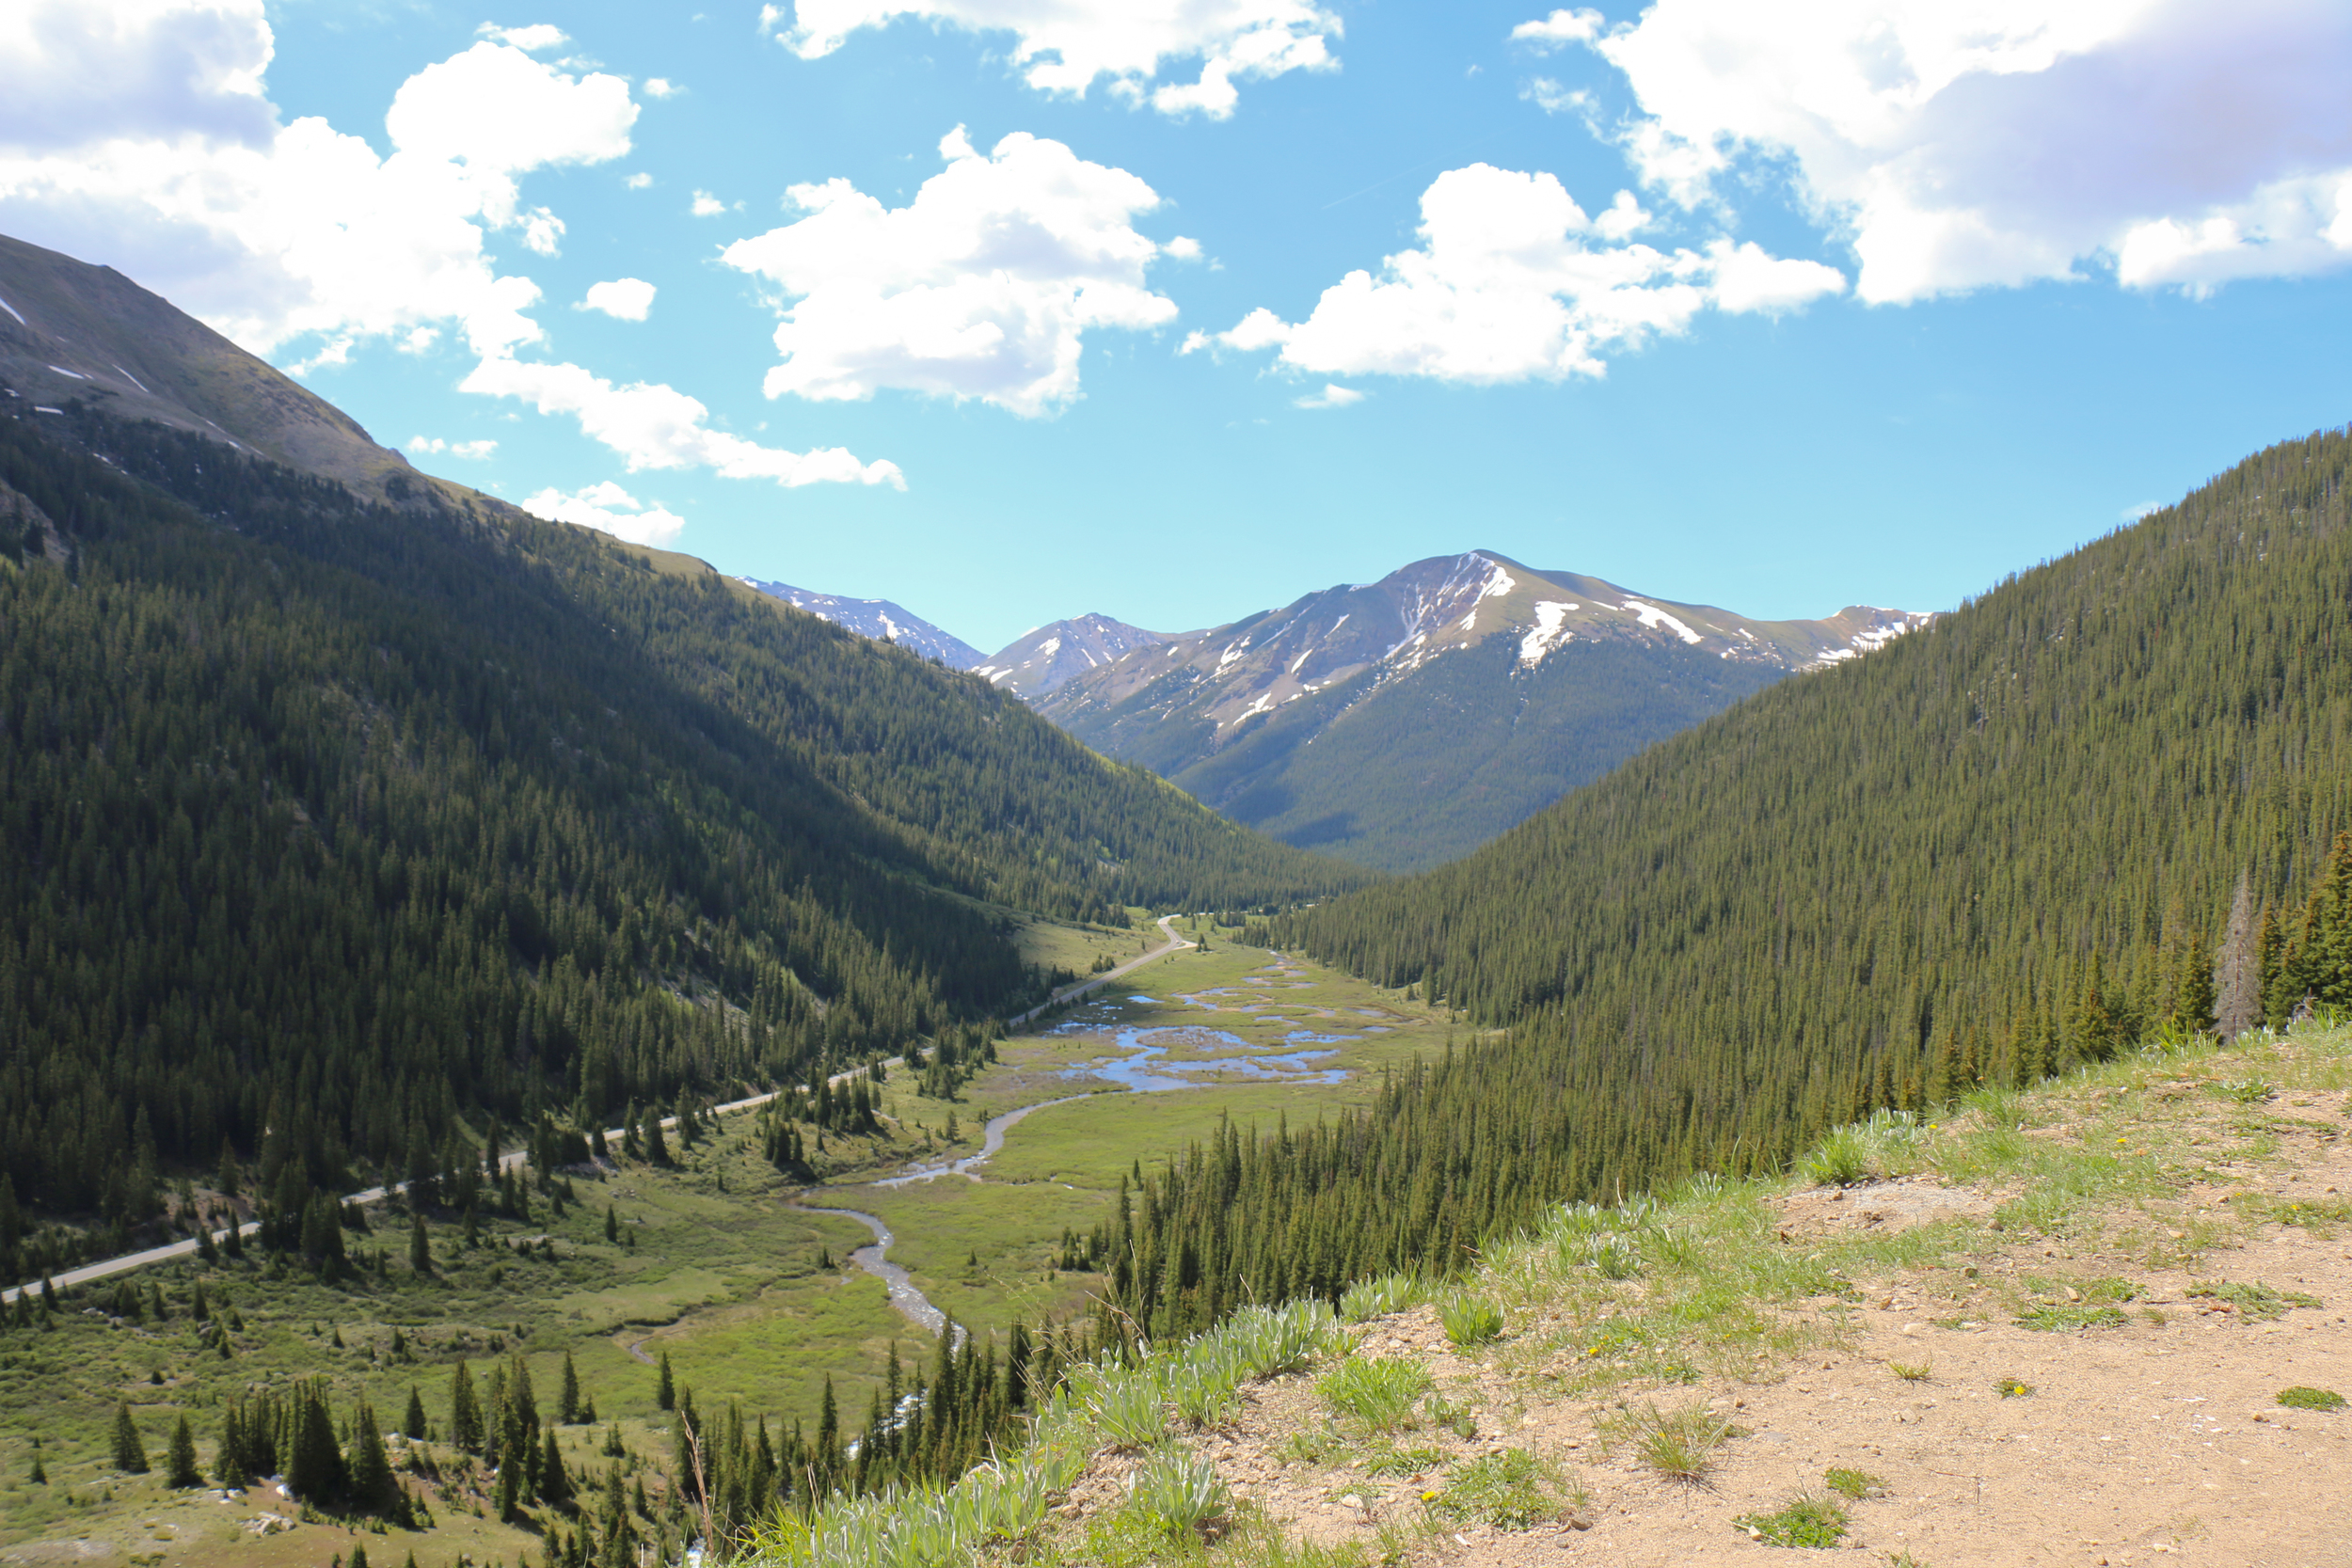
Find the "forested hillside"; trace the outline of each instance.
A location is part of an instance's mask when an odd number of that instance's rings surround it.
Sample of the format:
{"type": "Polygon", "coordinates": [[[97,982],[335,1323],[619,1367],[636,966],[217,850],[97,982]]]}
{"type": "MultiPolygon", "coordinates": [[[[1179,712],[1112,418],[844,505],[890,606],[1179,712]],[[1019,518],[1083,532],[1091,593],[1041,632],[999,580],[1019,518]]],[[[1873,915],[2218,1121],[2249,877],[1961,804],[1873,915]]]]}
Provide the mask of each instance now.
{"type": "Polygon", "coordinates": [[[0,1244],[15,1247],[20,1210],[102,1213],[118,1241],[158,1208],[158,1177],[236,1158],[287,1202],[367,1166],[398,1174],[442,1161],[462,1117],[515,1125],[575,1107],[602,1118],[636,1102],[813,1071],[1020,1006],[1042,984],[1013,954],[1001,907],[1124,923],[1123,905],[1243,906],[1324,895],[1362,878],[1226,823],[1149,774],[1104,762],[979,679],[855,637],[689,562],[419,486],[393,508],[157,424],[121,425],[84,408],[0,427],[0,1244]]]}
{"type": "Polygon", "coordinates": [[[2149,519],[2029,572],[1867,657],[1766,691],[1637,758],[1459,863],[1275,922],[1270,936],[1391,986],[1416,985],[1505,1036],[1394,1085],[1378,1111],[1340,1126],[1200,1151],[1145,1184],[1130,1246],[1097,1238],[1128,1307],[1152,1332],[1200,1320],[1232,1300],[1329,1286],[1360,1269],[1456,1261],[1480,1236],[1553,1197],[1627,1193],[1692,1170],[1755,1171],[1871,1106],[1935,1104],[1974,1081],[2012,1084],[2130,1049],[2159,1032],[2284,1017],[2306,998],[2352,1006],[2352,838],[2330,845],[2352,822],[2352,438],[2338,431],[2270,449],[2149,519]]]}

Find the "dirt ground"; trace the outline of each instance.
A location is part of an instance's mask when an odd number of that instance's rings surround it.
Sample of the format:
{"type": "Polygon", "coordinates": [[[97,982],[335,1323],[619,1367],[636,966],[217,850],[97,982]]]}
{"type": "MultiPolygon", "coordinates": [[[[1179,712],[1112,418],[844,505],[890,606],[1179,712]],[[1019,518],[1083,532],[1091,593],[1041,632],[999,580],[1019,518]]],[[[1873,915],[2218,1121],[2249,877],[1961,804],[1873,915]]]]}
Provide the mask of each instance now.
{"type": "MultiPolygon", "coordinates": [[[[2265,1224],[2248,1243],[2205,1253],[2191,1271],[2148,1268],[2148,1259],[2071,1253],[2037,1239],[1957,1269],[1861,1282],[1861,1300],[1811,1302],[1807,1311],[1846,1316],[1848,1346],[1742,1383],[1708,1382],[1654,1395],[1661,1404],[1703,1401],[1737,1426],[1704,1484],[1668,1482],[1603,1444],[1596,1424],[1615,1407],[1522,1403],[1493,1371],[1453,1352],[1427,1307],[1368,1325],[1359,1354],[1420,1357],[1452,1397],[1476,1410],[1479,1435],[1467,1444],[1443,1432],[1399,1439],[1455,1458],[1510,1443],[1565,1463],[1592,1494],[1578,1522],[1518,1534],[1474,1528],[1423,1541],[1413,1560],[1446,1568],[1516,1568],[1556,1563],[1656,1568],[1836,1559],[1942,1568],[2047,1565],[2114,1568],[2158,1563],[2352,1568],[2352,1410],[2329,1414],[2280,1406],[2279,1391],[2298,1385],[2352,1392],[2352,1239],[2265,1224]],[[1851,1529],[1834,1552],[1768,1547],[1734,1523],[1820,1487],[1829,1465],[1865,1471],[1882,1484],[1850,1508],[1851,1529]],[[2099,1295],[2101,1280],[2128,1282],[2122,1324],[2048,1333],[2022,1326],[2009,1307],[2021,1286],[2065,1303],[2072,1280],[2099,1295]],[[2217,1279],[2318,1298],[2268,1320],[2189,1290],[2217,1279]],[[1917,1382],[1896,1375],[1895,1363],[1930,1369],[1917,1382]],[[2031,1386],[2005,1398],[2002,1382],[2031,1386]]],[[[1234,1431],[1195,1440],[1234,1488],[1310,1540],[1336,1544],[1413,1513],[1423,1476],[1380,1477],[1285,1457],[1287,1438],[1316,1424],[1311,1388],[1296,1379],[1252,1389],[1250,1409],[1234,1431]]],[[[1788,1240],[1836,1227],[1898,1227],[1957,1215],[1991,1220],[1998,1196],[1917,1180],[1795,1195],[1784,1204],[1788,1240]]],[[[2332,1129],[2306,1141],[2301,1170],[2189,1192],[2184,1215],[2239,1193],[2338,1203],[2352,1187],[2352,1148],[2332,1129]]]]}

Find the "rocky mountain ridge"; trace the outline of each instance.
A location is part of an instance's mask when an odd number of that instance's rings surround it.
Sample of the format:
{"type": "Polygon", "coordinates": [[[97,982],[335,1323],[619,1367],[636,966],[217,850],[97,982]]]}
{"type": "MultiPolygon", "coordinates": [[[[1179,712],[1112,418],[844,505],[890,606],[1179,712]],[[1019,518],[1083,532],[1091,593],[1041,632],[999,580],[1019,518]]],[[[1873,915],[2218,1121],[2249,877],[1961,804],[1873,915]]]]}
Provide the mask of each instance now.
{"type": "Polygon", "coordinates": [[[1585,574],[1537,570],[1488,550],[1420,560],[1375,582],[1340,585],[1229,625],[1141,646],[1032,697],[1042,713],[1107,754],[1152,768],[1240,821],[1389,870],[1415,869],[1458,855],[1651,743],[1786,675],[1854,658],[1931,620],[1923,613],[1853,606],[1819,620],[1769,621],[1635,592],[1585,574]]]}
{"type": "Polygon", "coordinates": [[[886,640],[939,659],[952,669],[966,670],[979,664],[984,657],[970,644],[885,598],[853,598],[818,593],[780,582],[766,581],[746,576],[738,579],[752,588],[872,640],[886,640]]]}
{"type": "Polygon", "coordinates": [[[1035,702],[1074,679],[1108,666],[1138,648],[1155,647],[1185,635],[1154,632],[1091,612],[1034,628],[976,667],[976,673],[1035,702]]]}

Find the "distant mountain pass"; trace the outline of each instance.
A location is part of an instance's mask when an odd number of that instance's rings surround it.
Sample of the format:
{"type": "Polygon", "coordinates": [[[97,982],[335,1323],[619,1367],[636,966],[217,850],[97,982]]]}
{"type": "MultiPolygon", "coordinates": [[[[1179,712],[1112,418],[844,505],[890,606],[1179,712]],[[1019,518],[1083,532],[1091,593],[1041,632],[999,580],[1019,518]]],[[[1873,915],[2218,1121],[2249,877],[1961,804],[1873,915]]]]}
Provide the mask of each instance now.
{"type": "Polygon", "coordinates": [[[1136,648],[1156,646],[1171,640],[1172,634],[1149,631],[1093,612],[1036,628],[977,666],[976,673],[1035,702],[1073,679],[1109,665],[1136,648]]]}
{"type": "Polygon", "coordinates": [[[1852,658],[1929,620],[1927,615],[1854,606],[1823,620],[1767,621],[1638,594],[1581,574],[1535,570],[1487,551],[1420,561],[1373,584],[1343,585],[1220,628],[1157,641],[1030,695],[1042,712],[1105,753],[1153,768],[1231,816],[1282,839],[1389,870],[1417,870],[1459,856],[1644,748],[1797,671],[1852,658]]]}
{"type": "Polygon", "coordinates": [[[889,600],[847,598],[745,577],[738,579],[759,592],[785,601],[834,624],[871,639],[886,640],[939,659],[952,669],[965,670],[979,664],[984,656],[967,643],[889,600]]]}

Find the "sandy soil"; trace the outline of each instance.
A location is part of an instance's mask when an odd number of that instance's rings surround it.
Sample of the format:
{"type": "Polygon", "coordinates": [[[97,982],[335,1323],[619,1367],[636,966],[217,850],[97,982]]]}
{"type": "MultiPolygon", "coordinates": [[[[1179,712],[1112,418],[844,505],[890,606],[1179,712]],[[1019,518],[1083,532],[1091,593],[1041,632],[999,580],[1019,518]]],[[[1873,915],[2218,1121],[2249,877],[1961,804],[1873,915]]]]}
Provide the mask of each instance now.
{"type": "MultiPolygon", "coordinates": [[[[1859,1302],[1819,1299],[1803,1309],[1848,1322],[1847,1346],[1747,1383],[1708,1382],[1643,1396],[1666,1406],[1702,1400],[1738,1426],[1705,1485],[1670,1483],[1605,1447],[1595,1425],[1614,1408],[1521,1402],[1499,1374],[1451,1350],[1427,1308],[1368,1325],[1359,1354],[1423,1358],[1449,1397],[1475,1410],[1480,1435],[1469,1443],[1423,1431],[1398,1441],[1455,1458],[1509,1442],[1573,1467],[1593,1497],[1587,1518],[1522,1534],[1470,1528],[1424,1543],[1413,1560],[1451,1568],[1582,1563],[1626,1568],[1835,1560],[1936,1565],[2347,1565],[2352,1568],[2352,1411],[2324,1414],[2279,1406],[2276,1394],[2291,1385],[2352,1390],[2352,1239],[2264,1225],[2245,1245],[2206,1253],[2191,1271],[2149,1268],[2147,1257],[2075,1255],[2037,1239],[1963,1270],[1931,1269],[1861,1284],[1859,1302]],[[1867,1471],[1883,1485],[1851,1508],[1852,1529],[1835,1553],[1767,1547],[1734,1523],[1779,1508],[1835,1465],[1867,1471]],[[2123,1324],[2054,1333],[2024,1328],[2010,1308],[2023,1288],[2062,1304],[2071,1289],[2114,1277],[2135,1286],[2123,1324]],[[2319,1299],[2266,1321],[2189,1291],[2196,1280],[2263,1284],[2319,1299]],[[1890,1362],[1931,1369],[1921,1382],[1896,1376],[1890,1362]],[[2003,1397],[2004,1379],[2032,1386],[2030,1395],[2003,1397]]],[[[1338,1542],[1414,1513],[1424,1477],[1384,1477],[1283,1456],[1286,1438],[1321,1424],[1305,1379],[1260,1386],[1236,1429],[1195,1440],[1236,1489],[1311,1541],[1338,1542]]],[[[1787,1199],[1785,1235],[1794,1244],[1829,1227],[1897,1227],[1956,1215],[1991,1217],[2000,1195],[1912,1180],[1787,1199]]],[[[2331,1096],[2295,1151],[2300,1169],[2189,1192],[2184,1215],[2245,1191],[2295,1199],[2352,1192],[2352,1153],[2331,1096]]]]}

